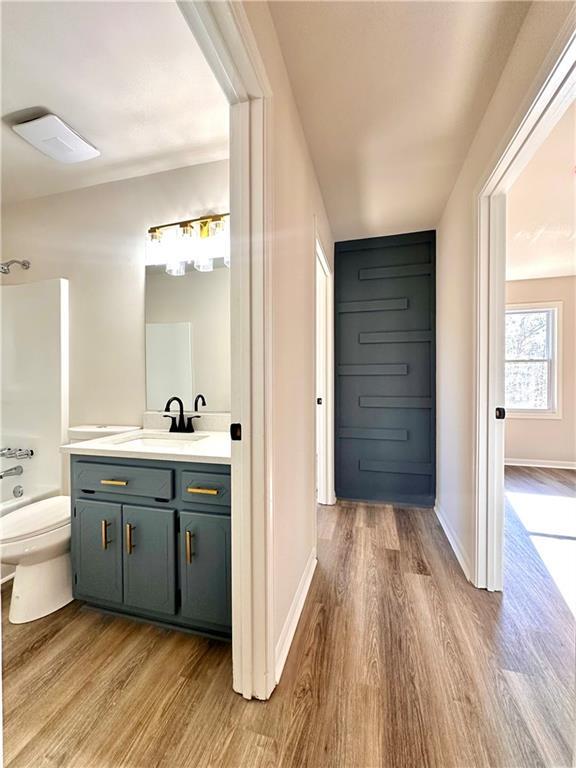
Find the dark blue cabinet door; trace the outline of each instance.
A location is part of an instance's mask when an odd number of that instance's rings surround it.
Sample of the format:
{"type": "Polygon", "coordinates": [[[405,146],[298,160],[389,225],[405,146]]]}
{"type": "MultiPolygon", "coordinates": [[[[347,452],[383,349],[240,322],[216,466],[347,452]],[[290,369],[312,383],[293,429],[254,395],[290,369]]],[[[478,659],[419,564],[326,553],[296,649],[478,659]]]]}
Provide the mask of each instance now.
{"type": "Polygon", "coordinates": [[[184,512],[180,514],[181,529],[180,544],[180,565],[182,598],[181,615],[187,619],[204,623],[223,625],[227,627],[231,625],[230,528],[230,518],[218,515],[184,512]]]}
{"type": "Polygon", "coordinates": [[[117,504],[93,501],[76,500],[75,504],[73,552],[75,579],[75,595],[87,599],[97,599],[118,603],[122,603],[122,547],[121,506],[117,504]]]}
{"type": "Polygon", "coordinates": [[[176,538],[176,514],[174,510],[127,505],[123,505],[122,512],[124,547],[123,564],[124,586],[124,602],[126,606],[151,612],[172,615],[176,613],[176,564],[175,560],[176,538]]]}
{"type": "Polygon", "coordinates": [[[435,232],[421,232],[412,234],[336,243],[335,253],[336,408],[336,493],[342,498],[426,505],[434,505],[435,492],[435,232]]]}

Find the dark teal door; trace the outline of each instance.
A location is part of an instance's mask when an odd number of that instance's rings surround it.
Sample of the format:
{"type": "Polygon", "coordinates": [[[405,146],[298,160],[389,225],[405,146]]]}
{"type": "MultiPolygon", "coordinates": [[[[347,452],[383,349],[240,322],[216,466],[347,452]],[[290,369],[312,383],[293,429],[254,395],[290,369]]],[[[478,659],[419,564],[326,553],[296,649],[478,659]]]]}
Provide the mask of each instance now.
{"type": "Polygon", "coordinates": [[[433,506],[435,498],[435,231],[336,243],[335,250],[336,416],[336,493],[341,498],[433,506]]]}
{"type": "Polygon", "coordinates": [[[176,514],[174,510],[127,505],[123,505],[124,549],[123,567],[124,577],[124,605],[157,613],[173,615],[176,611],[176,563],[175,559],[176,539],[176,514]]]}
{"type": "Polygon", "coordinates": [[[182,601],[181,612],[184,617],[198,622],[230,626],[231,622],[230,528],[230,518],[210,514],[184,512],[180,514],[181,528],[180,562],[182,601]]]}
{"type": "Polygon", "coordinates": [[[77,500],[75,504],[73,527],[73,563],[75,582],[74,592],[76,597],[83,599],[100,599],[109,602],[121,603],[123,595],[122,590],[122,548],[121,505],[105,502],[77,500]]]}

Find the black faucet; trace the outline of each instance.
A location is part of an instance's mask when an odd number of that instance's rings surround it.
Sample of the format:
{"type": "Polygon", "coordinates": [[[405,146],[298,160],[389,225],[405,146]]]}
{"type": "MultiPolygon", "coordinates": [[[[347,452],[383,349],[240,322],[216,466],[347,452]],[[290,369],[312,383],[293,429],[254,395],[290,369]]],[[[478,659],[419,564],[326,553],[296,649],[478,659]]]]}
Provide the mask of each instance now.
{"type": "Polygon", "coordinates": [[[178,397],[174,396],[168,400],[164,409],[167,413],[163,417],[171,419],[171,425],[169,431],[177,433],[193,433],[194,429],[192,421],[193,418],[199,418],[199,416],[193,416],[185,418],[184,413],[184,408],[182,400],[178,397]],[[171,404],[175,401],[179,404],[179,416],[172,416],[170,410],[171,404]]]}
{"type": "Polygon", "coordinates": [[[194,404],[194,410],[197,414],[198,410],[198,404],[200,400],[202,406],[206,408],[206,402],[205,398],[202,394],[198,394],[195,399],[194,404]]]}

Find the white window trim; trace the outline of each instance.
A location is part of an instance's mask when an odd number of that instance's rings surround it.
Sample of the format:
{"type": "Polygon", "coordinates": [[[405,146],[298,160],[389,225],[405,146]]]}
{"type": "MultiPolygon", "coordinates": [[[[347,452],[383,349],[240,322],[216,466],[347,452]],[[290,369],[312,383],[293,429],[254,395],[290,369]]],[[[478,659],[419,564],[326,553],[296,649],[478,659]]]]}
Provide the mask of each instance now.
{"type": "Polygon", "coordinates": [[[563,340],[562,332],[563,312],[563,301],[546,301],[544,302],[531,302],[506,304],[506,313],[510,310],[514,311],[531,310],[535,311],[554,310],[555,322],[552,343],[551,359],[553,363],[551,375],[552,399],[554,404],[554,408],[543,410],[531,409],[529,410],[506,408],[507,418],[512,419],[534,419],[543,420],[554,419],[558,420],[562,418],[562,362],[563,340]]]}

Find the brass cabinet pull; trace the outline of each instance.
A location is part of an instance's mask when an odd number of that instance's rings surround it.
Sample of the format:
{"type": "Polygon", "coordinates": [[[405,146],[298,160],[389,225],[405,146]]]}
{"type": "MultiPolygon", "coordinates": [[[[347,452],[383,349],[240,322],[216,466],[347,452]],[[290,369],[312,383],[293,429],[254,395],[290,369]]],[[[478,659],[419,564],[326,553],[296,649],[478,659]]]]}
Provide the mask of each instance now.
{"type": "Polygon", "coordinates": [[[195,554],[192,547],[193,543],[194,533],[186,529],[185,537],[186,559],[187,564],[192,564],[192,559],[195,554]]]}
{"type": "Polygon", "coordinates": [[[132,532],[136,526],[132,526],[130,523],[126,523],[125,526],[126,550],[127,554],[131,554],[135,547],[133,543],[132,536],[132,532]]]}
{"type": "Polygon", "coordinates": [[[100,479],[100,484],[104,485],[117,486],[124,487],[128,485],[128,481],[124,480],[114,480],[102,479],[101,481],[100,479]]]}
{"type": "Polygon", "coordinates": [[[101,522],[101,541],[102,549],[106,550],[108,546],[111,542],[107,538],[107,529],[110,524],[107,520],[103,519],[101,522]]]}
{"type": "Polygon", "coordinates": [[[194,494],[198,494],[215,496],[219,494],[219,490],[217,489],[196,487],[189,486],[186,490],[189,493],[194,494]]]}

